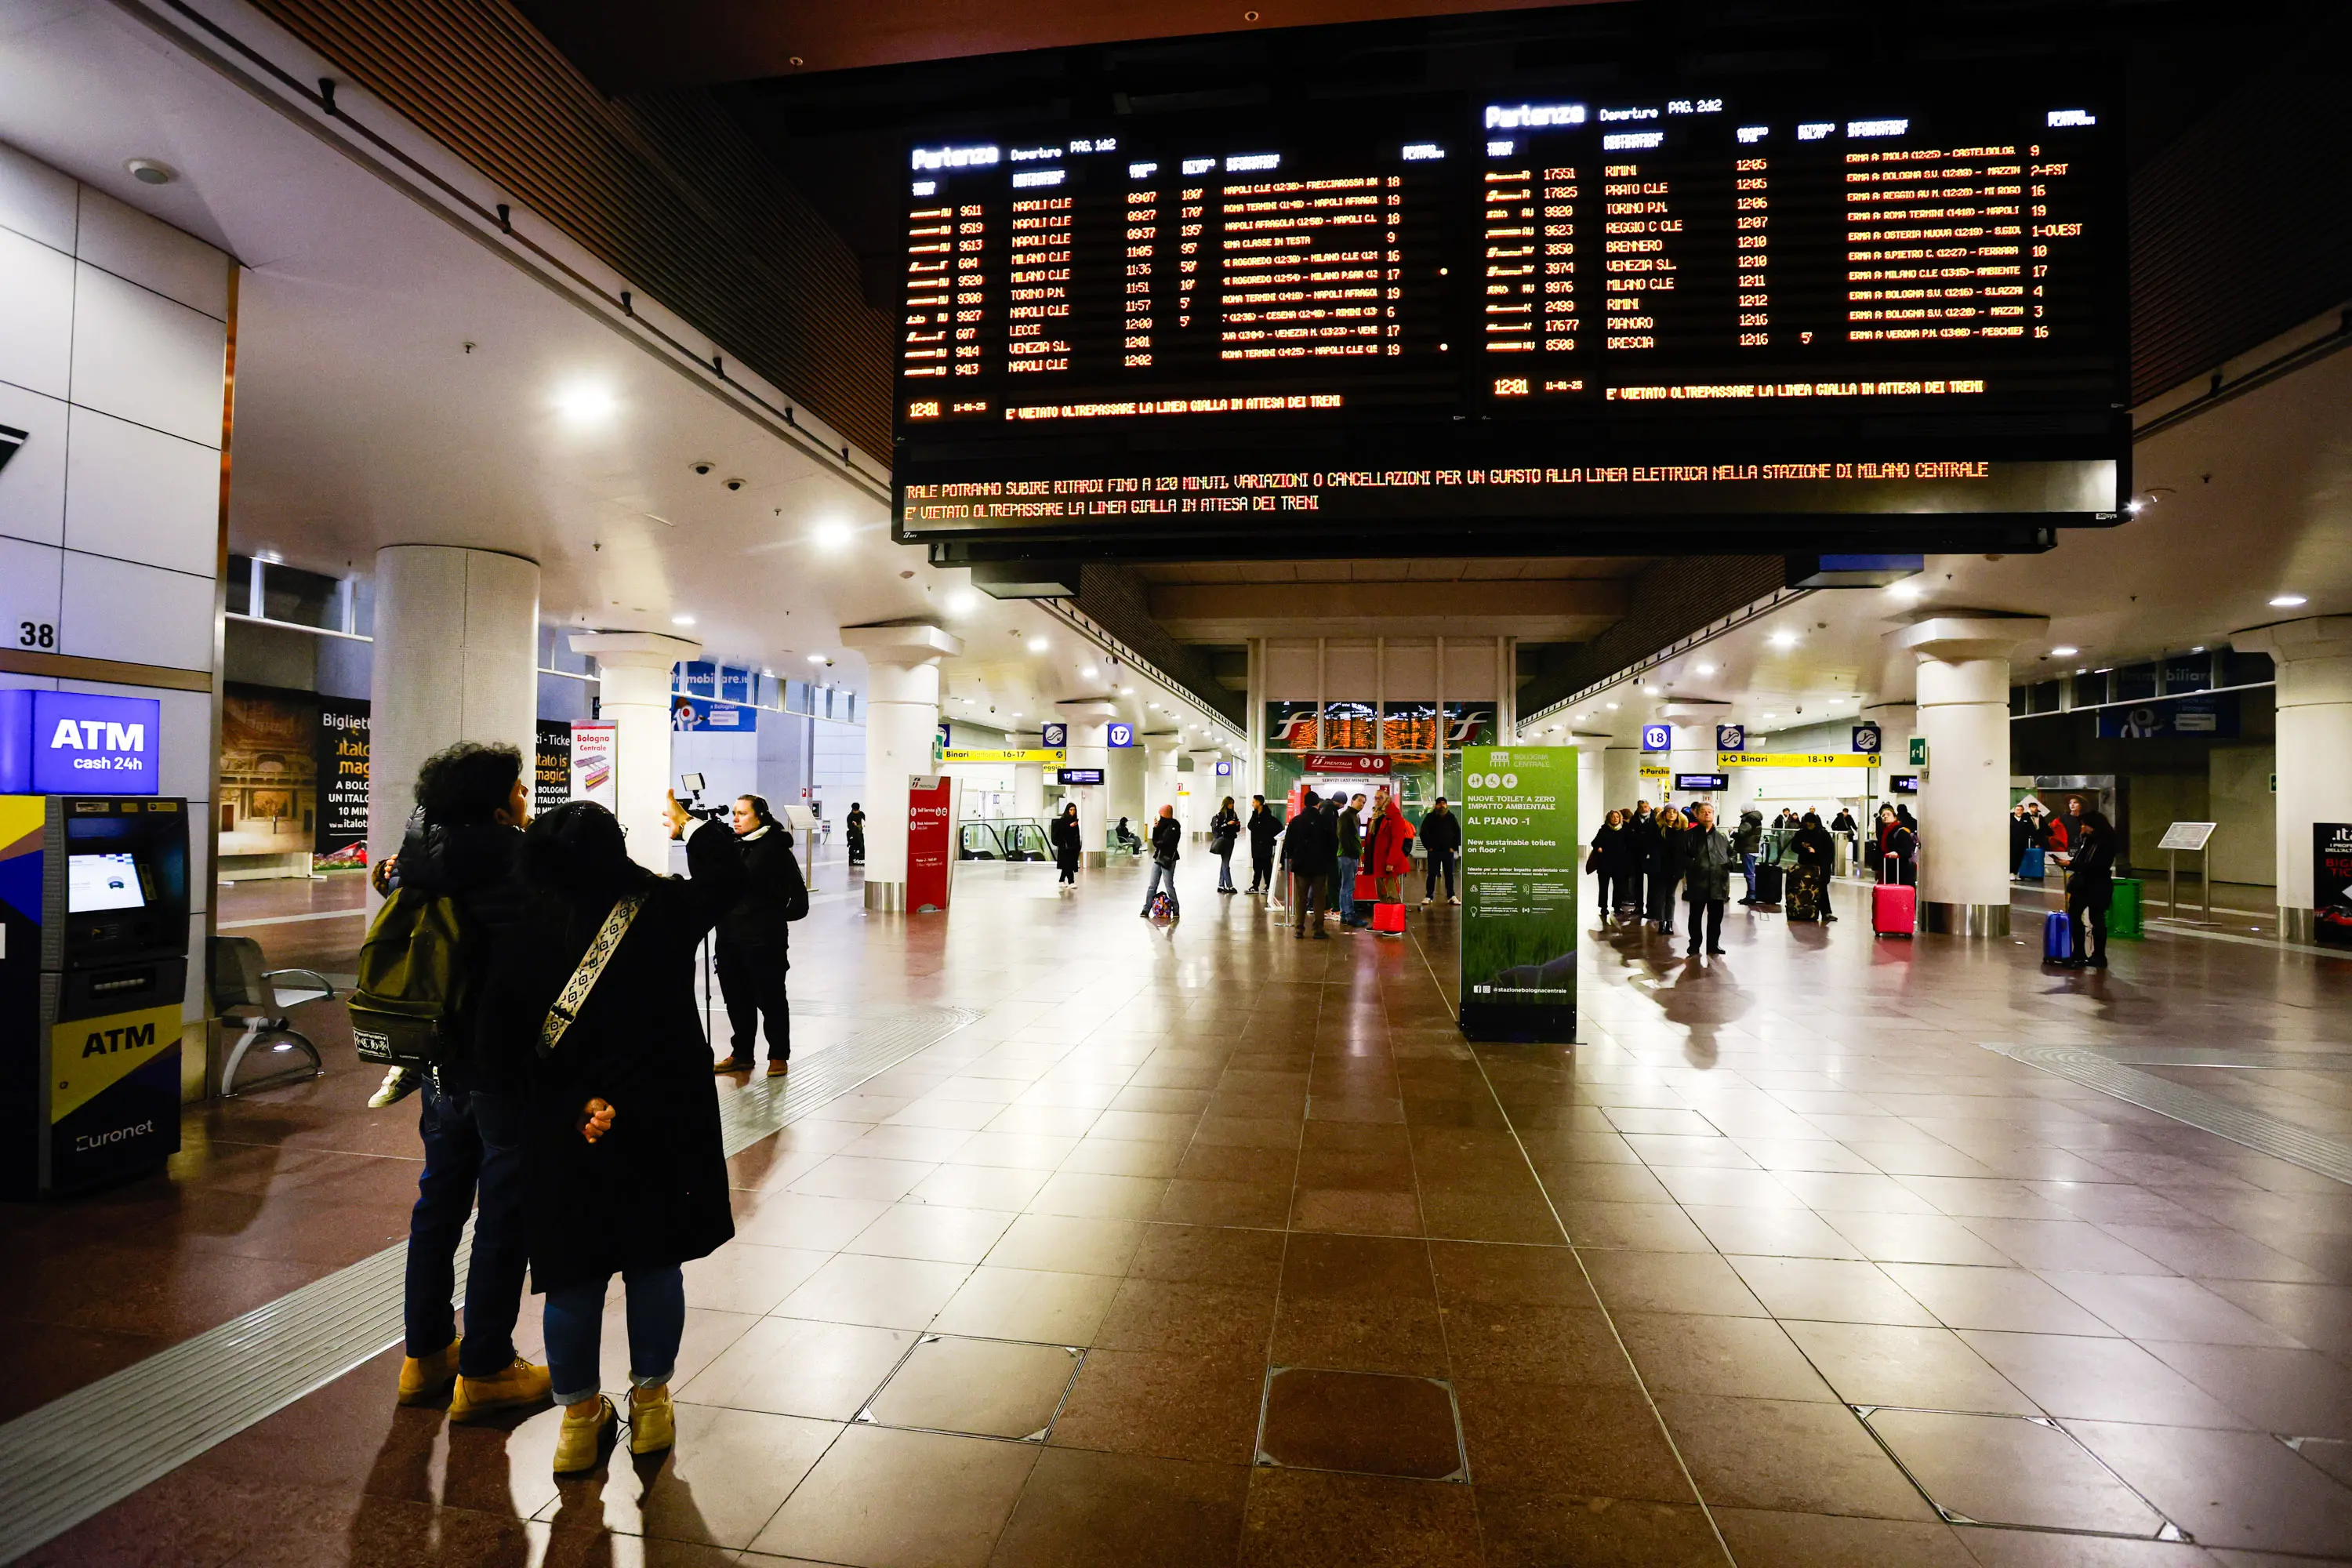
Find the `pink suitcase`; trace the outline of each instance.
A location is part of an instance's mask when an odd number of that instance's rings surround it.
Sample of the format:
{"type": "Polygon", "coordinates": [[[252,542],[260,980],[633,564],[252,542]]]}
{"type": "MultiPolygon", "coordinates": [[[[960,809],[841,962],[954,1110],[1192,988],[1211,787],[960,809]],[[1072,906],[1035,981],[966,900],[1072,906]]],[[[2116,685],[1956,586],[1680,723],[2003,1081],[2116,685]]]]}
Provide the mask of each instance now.
{"type": "MultiPolygon", "coordinates": [[[[1881,881],[1873,890],[1873,916],[1874,934],[1879,936],[1898,935],[1909,938],[1915,934],[1916,920],[1916,887],[1881,881]]],[[[1895,866],[1897,858],[1891,856],[1885,858],[1885,866],[1895,866]]]]}

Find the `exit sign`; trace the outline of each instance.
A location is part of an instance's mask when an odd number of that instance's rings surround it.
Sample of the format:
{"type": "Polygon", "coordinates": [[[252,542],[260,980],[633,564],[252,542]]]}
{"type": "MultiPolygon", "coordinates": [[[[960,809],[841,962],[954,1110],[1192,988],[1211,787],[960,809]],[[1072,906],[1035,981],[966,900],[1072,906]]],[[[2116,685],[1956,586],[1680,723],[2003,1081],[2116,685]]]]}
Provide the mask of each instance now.
{"type": "Polygon", "coordinates": [[[1927,743],[1925,737],[1915,736],[1908,739],[1908,765],[1916,768],[1927,766],[1927,743]]]}

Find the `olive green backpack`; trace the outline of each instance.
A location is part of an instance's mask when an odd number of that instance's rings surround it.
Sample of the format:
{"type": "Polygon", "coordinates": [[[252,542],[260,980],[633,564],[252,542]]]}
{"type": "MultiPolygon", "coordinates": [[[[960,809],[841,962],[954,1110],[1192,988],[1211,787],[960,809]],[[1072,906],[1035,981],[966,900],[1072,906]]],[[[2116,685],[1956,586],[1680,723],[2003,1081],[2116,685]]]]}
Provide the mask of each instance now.
{"type": "Polygon", "coordinates": [[[405,889],[395,891],[373,920],[359,955],[356,987],[349,1001],[352,1033],[357,1053],[363,1060],[390,1067],[436,1068],[455,1058],[462,1048],[457,1024],[470,988],[464,954],[478,950],[472,939],[471,921],[451,896],[432,897],[405,889]]]}

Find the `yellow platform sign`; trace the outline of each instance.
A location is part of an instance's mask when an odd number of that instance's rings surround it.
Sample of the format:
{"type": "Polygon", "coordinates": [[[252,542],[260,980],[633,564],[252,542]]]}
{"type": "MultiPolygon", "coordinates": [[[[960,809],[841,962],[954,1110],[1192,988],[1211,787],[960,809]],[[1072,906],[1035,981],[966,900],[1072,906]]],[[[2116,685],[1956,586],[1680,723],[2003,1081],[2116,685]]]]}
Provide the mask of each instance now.
{"type": "Polygon", "coordinates": [[[49,1118],[54,1124],[163,1051],[180,1043],[182,1033],[181,1007],[176,1002],[168,1005],[55,1024],[52,1028],[49,1118]]]}
{"type": "Polygon", "coordinates": [[[1755,753],[1725,752],[1717,753],[1717,769],[1742,767],[1820,768],[1865,768],[1880,766],[1880,753],[1755,753]]]}
{"type": "Polygon", "coordinates": [[[1059,763],[1066,762],[1065,749],[992,749],[945,748],[940,754],[941,763],[1059,763]]]}

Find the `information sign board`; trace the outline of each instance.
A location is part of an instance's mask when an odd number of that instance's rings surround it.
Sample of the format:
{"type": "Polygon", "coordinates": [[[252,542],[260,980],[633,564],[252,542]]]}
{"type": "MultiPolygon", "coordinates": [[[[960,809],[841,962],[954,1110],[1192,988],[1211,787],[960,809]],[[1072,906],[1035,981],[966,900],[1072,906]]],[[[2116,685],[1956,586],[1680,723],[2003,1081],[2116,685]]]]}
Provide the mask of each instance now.
{"type": "Polygon", "coordinates": [[[570,799],[593,802],[617,814],[617,727],[612,722],[573,722],[572,732],[570,799]]]}
{"type": "MultiPolygon", "coordinates": [[[[1238,83],[1218,96],[1259,106],[1126,115],[1077,107],[1049,126],[959,111],[955,132],[916,139],[896,175],[903,238],[895,402],[894,527],[901,540],[1060,538],[1106,542],[1405,531],[1439,521],[1472,534],[1622,531],[1636,520],[1705,515],[1780,540],[1802,518],[2027,519],[2110,523],[2122,517],[2126,361],[2122,121],[2096,65],[2007,58],[1995,68],[1678,81],[1637,59],[1581,62],[1574,78],[1479,80],[1474,67],[1390,89],[1351,77],[1345,93],[1238,83]]],[[[1489,47],[1510,58],[1507,22],[1489,47]]]]}
{"type": "Polygon", "coordinates": [[[1066,751],[1061,747],[1018,749],[951,748],[941,750],[939,760],[944,763],[1059,763],[1066,760],[1066,751]]]}
{"type": "Polygon", "coordinates": [[[1874,767],[1880,764],[1879,753],[1769,753],[1717,752],[1717,768],[1754,767],[1795,768],[1874,767]]]}
{"type": "Polygon", "coordinates": [[[2180,850],[2201,851],[2217,826],[2217,823],[2176,821],[2170,824],[2157,847],[2160,850],[2180,850]]]}
{"type": "Polygon", "coordinates": [[[944,912],[949,907],[953,860],[952,839],[954,779],[947,774],[908,778],[907,908],[911,912],[944,912]]]}
{"type": "Polygon", "coordinates": [[[1062,767],[1057,770],[1057,783],[1064,786],[1082,786],[1101,785],[1104,781],[1104,770],[1096,768],[1062,767]]]}
{"type": "Polygon", "coordinates": [[[1722,773],[1685,773],[1674,774],[1674,787],[1676,791],[1703,793],[1727,791],[1730,786],[1728,774],[1722,773]]]}
{"type": "Polygon", "coordinates": [[[160,703],[158,700],[39,689],[0,690],[0,794],[39,795],[152,795],[159,793],[160,703]]]}
{"type": "Polygon", "coordinates": [[[1566,748],[1473,747],[1463,752],[1463,904],[1458,963],[1461,1028],[1472,1039],[1569,1042],[1574,1039],[1580,846],[1576,834],[1577,752],[1566,748]]]}

